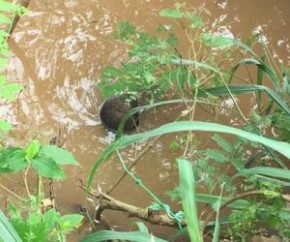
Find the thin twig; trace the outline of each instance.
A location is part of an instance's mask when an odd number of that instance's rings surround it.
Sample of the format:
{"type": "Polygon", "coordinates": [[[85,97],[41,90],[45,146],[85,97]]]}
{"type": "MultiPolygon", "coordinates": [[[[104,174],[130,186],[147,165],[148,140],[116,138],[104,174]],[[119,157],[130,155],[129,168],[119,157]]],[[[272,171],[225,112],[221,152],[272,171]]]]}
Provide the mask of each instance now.
{"type": "MultiPolygon", "coordinates": [[[[132,168],[136,166],[142,156],[150,150],[153,146],[161,137],[160,135],[159,137],[157,137],[151,142],[150,142],[148,146],[142,150],[133,162],[128,166],[128,170],[131,171],[132,168]]],[[[108,189],[106,193],[109,194],[111,194],[115,189],[122,181],[126,176],[128,172],[124,171],[121,177],[108,189]]]]}
{"type": "Polygon", "coordinates": [[[23,176],[25,187],[29,198],[30,197],[31,197],[30,191],[29,190],[29,186],[27,180],[27,176],[30,166],[31,165],[28,165],[23,174],[23,176]]]}
{"type": "Polygon", "coordinates": [[[4,186],[0,184],[0,187],[4,190],[8,192],[17,198],[22,201],[26,201],[26,200],[15,193],[11,190],[4,186]]]}

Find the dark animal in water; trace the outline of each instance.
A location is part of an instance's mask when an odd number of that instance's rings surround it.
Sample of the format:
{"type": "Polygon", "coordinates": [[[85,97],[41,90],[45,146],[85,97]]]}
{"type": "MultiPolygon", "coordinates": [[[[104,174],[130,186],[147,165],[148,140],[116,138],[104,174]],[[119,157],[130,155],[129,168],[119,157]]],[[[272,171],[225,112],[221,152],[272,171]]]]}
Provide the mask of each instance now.
{"type": "MultiPolygon", "coordinates": [[[[100,116],[101,120],[105,127],[114,132],[116,132],[117,131],[122,119],[126,114],[127,112],[133,108],[138,106],[138,103],[137,98],[129,94],[123,94],[121,95],[112,97],[106,100],[102,106],[100,112],[100,116]]],[[[139,123],[139,114],[135,113],[126,120],[123,130],[124,131],[126,132],[131,131],[137,127],[139,123]]]]}

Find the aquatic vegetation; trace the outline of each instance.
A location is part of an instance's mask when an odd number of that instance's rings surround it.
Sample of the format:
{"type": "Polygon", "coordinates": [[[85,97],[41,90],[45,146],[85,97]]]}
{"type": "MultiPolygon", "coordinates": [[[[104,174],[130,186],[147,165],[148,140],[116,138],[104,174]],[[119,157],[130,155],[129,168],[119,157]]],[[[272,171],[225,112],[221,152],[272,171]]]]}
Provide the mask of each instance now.
{"type": "MultiPolygon", "coordinates": [[[[167,193],[183,205],[184,217],[180,220],[173,216],[177,225],[185,226],[191,241],[202,241],[204,236],[208,236],[214,241],[219,241],[220,235],[235,240],[243,241],[265,229],[275,229],[278,235],[284,238],[289,238],[289,224],[290,212],[286,205],[289,200],[289,195],[283,193],[283,188],[289,186],[289,178],[288,161],[290,157],[289,130],[288,122],[290,117],[289,98],[289,70],[285,67],[279,68],[264,44],[263,47],[264,53],[258,54],[249,46],[231,36],[218,33],[205,32],[206,27],[199,14],[187,10],[185,4],[177,4],[175,9],[164,9],[160,13],[166,23],[159,27],[154,37],[138,29],[128,22],[119,23],[116,32],[110,36],[116,41],[120,41],[128,47],[128,58],[120,65],[105,68],[98,85],[106,98],[128,91],[147,98],[148,104],[128,112],[127,118],[135,112],[152,108],[161,107],[170,99],[176,98],[183,101],[185,109],[178,118],[184,121],[173,121],[155,129],[131,135],[122,135],[120,127],[116,141],[111,144],[95,162],[88,180],[89,188],[101,165],[118,150],[128,147],[136,142],[174,133],[183,137],[184,143],[171,142],[171,146],[183,151],[183,155],[177,159],[180,180],[178,187],[167,193]],[[226,99],[232,104],[226,110],[232,109],[238,121],[234,129],[230,123],[224,125],[213,122],[194,121],[196,114],[196,106],[204,104],[212,107],[213,113],[219,112],[219,108],[226,99]],[[195,132],[210,132],[214,147],[200,148],[199,143],[195,141],[195,132]],[[185,36],[188,45],[186,53],[181,54],[179,39],[185,36]],[[250,97],[251,99],[247,111],[241,107],[239,100],[250,97]],[[256,75],[255,80],[240,71],[241,67],[256,75]],[[205,204],[205,210],[196,212],[197,204],[205,204]],[[201,188],[208,187],[203,194],[196,191],[201,188]],[[229,214],[223,214],[225,208],[231,209],[229,214]],[[234,135],[236,138],[225,136],[224,133],[234,135]],[[177,39],[177,29],[179,34],[177,39]],[[184,36],[180,36],[181,31],[184,36]]],[[[86,238],[116,238],[118,232],[101,231],[86,238]]],[[[120,232],[122,238],[137,241],[137,232],[120,232]]],[[[161,211],[166,207],[159,199],[161,211]]],[[[130,169],[126,168],[124,174],[130,174],[130,169]]],[[[166,213],[171,218],[170,208],[166,213]]],[[[152,202],[157,200],[152,196],[152,202]]]]}
{"type": "MultiPolygon", "coordinates": [[[[289,105],[289,72],[286,67],[280,68],[263,45],[264,52],[258,54],[249,46],[231,35],[209,31],[200,14],[189,9],[183,4],[177,4],[174,9],[164,9],[159,13],[164,22],[153,35],[140,30],[129,22],[120,22],[110,38],[117,41],[128,48],[127,59],[118,65],[105,67],[98,86],[106,98],[127,93],[145,100],[143,105],[130,109],[121,119],[119,127],[113,126],[117,131],[116,140],[108,146],[96,161],[91,169],[86,188],[88,195],[95,178],[104,162],[115,155],[124,171],[124,176],[128,176],[151,198],[151,202],[142,212],[147,215],[160,213],[167,221],[167,225],[180,229],[175,238],[181,234],[193,241],[201,241],[207,239],[217,242],[222,237],[236,241],[242,241],[262,231],[274,231],[282,238],[289,238],[289,196],[284,189],[289,186],[290,173],[288,169],[290,156],[289,131],[290,110],[289,105]],[[126,162],[126,148],[139,142],[145,143],[163,136],[170,139],[169,149],[179,155],[171,161],[179,176],[178,185],[170,191],[164,191],[176,204],[180,204],[180,211],[175,211],[146,186],[146,177],[143,182],[126,162]],[[179,104],[182,109],[175,120],[171,120],[162,126],[134,134],[124,135],[123,130],[127,119],[144,111],[179,104]],[[228,112],[233,112],[234,122],[220,121],[218,118],[198,121],[198,107],[213,116],[224,115],[228,112]],[[246,108],[241,105],[242,98],[248,100],[246,108]],[[170,133],[175,135],[174,141],[170,133]],[[254,78],[248,73],[254,73],[254,78]]],[[[50,196],[47,207],[42,204],[47,202],[42,183],[46,179],[64,179],[65,175],[61,165],[77,165],[76,161],[70,153],[56,146],[40,144],[37,140],[33,140],[25,147],[13,147],[3,148],[0,152],[0,173],[16,173],[23,172],[27,198],[19,197],[17,202],[9,202],[6,216],[0,211],[0,223],[4,225],[0,231],[0,238],[5,240],[44,241],[65,241],[65,235],[79,226],[83,218],[80,214],[61,215],[55,208],[50,196]],[[38,177],[35,193],[29,189],[27,176],[29,171],[38,177]]],[[[128,232],[111,231],[107,230],[96,232],[84,237],[82,241],[102,241],[110,239],[120,239],[134,241],[167,241],[151,234],[143,223],[137,223],[138,231],[128,232]]],[[[5,81],[4,77],[0,76],[0,97],[11,100],[20,89],[19,85],[5,81]]],[[[8,55],[7,33],[3,30],[0,34],[0,69],[6,65],[8,55]]],[[[0,0],[0,22],[9,25],[12,21],[6,17],[7,13],[12,14],[18,9],[12,4],[0,0]]],[[[11,127],[7,123],[0,121],[0,128],[5,132],[11,127]]],[[[122,179],[113,185],[118,186],[122,179]]],[[[107,202],[105,209],[110,206],[107,202]]]]}

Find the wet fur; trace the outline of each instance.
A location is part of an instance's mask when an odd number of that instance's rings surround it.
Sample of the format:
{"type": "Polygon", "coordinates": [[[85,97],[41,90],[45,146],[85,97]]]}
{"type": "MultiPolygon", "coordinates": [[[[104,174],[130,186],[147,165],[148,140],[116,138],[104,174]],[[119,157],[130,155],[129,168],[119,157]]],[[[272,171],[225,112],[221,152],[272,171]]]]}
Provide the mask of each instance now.
{"type": "MultiPolygon", "coordinates": [[[[124,115],[131,109],[138,106],[138,102],[136,99],[132,99],[132,95],[131,97],[130,94],[125,94],[117,96],[108,99],[104,103],[100,111],[100,116],[101,120],[105,127],[112,131],[116,131],[118,128],[124,115]]],[[[139,114],[137,113],[130,117],[129,117],[125,124],[124,129],[125,133],[134,129],[138,126],[139,122],[139,114]]]]}

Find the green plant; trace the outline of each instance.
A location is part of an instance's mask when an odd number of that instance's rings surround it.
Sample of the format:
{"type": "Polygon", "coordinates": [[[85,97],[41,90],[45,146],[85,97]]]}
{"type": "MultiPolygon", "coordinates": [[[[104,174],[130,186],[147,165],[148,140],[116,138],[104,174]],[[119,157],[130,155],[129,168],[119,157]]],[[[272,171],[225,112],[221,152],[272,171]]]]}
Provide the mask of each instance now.
{"type": "Polygon", "coordinates": [[[98,86],[106,97],[125,92],[131,92],[135,94],[149,96],[150,104],[130,110],[123,121],[135,112],[172,104],[183,102],[185,109],[179,118],[187,121],[169,122],[159,128],[142,133],[122,137],[122,121],[117,134],[117,140],[107,148],[94,164],[88,179],[88,186],[90,186],[99,167],[116,151],[139,141],[176,132],[177,139],[183,142],[172,141],[169,148],[184,151],[179,160],[180,185],[169,193],[179,202],[183,203],[188,222],[187,227],[191,241],[200,241],[203,239],[195,237],[208,229],[213,229],[212,241],[218,241],[220,233],[233,239],[238,240],[257,233],[261,227],[277,229],[281,237],[289,238],[289,228],[290,212],[285,203],[289,200],[283,192],[283,188],[289,185],[288,161],[290,157],[289,132],[290,109],[289,104],[289,71],[287,67],[279,68],[268,51],[266,46],[262,45],[264,52],[259,56],[251,48],[237,39],[226,37],[218,33],[206,32],[206,27],[199,15],[187,9],[186,4],[176,4],[176,8],[162,10],[159,15],[170,20],[158,28],[156,34],[152,36],[145,32],[140,32],[128,22],[120,23],[112,37],[128,47],[128,57],[121,64],[105,68],[98,86]],[[208,105],[207,111],[219,112],[220,102],[228,97],[233,103],[234,117],[240,120],[238,128],[210,122],[191,121],[196,118],[196,106],[202,104],[208,105]],[[214,147],[198,148],[201,142],[195,142],[195,132],[210,132],[214,147]],[[244,113],[236,97],[242,98],[250,94],[254,97],[255,105],[244,113]],[[196,203],[207,204],[205,211],[197,211],[201,214],[210,214],[198,221],[195,209],[196,203]],[[180,54],[179,45],[180,31],[185,36],[188,49],[180,54]],[[255,80],[249,76],[240,76],[241,67],[255,71],[255,80]],[[225,207],[230,209],[229,215],[224,215],[222,211],[225,207]],[[176,100],[164,101],[159,100],[178,97],[180,102],[176,100]],[[237,138],[228,138],[222,134],[234,134],[237,138]],[[205,189],[205,193],[196,193],[198,188],[205,189]],[[226,230],[224,225],[230,226],[226,230]]]}
{"type": "Polygon", "coordinates": [[[0,150],[0,173],[13,173],[21,171],[24,171],[24,183],[26,187],[28,198],[26,199],[22,199],[20,209],[11,202],[9,208],[9,214],[10,220],[14,228],[23,241],[65,241],[65,235],[80,224],[84,216],[77,214],[62,215],[53,208],[43,211],[41,204],[44,198],[42,183],[42,177],[53,179],[64,179],[65,175],[60,165],[76,165],[78,164],[71,153],[52,145],[46,145],[42,146],[37,140],[33,140],[25,148],[11,147],[0,150]],[[28,187],[27,174],[31,168],[39,176],[36,195],[32,195],[28,187]]]}
{"type": "Polygon", "coordinates": [[[54,179],[61,179],[65,178],[65,174],[59,165],[77,165],[78,163],[70,153],[60,148],[51,145],[47,145],[41,146],[37,140],[33,140],[26,148],[12,147],[0,150],[0,173],[18,172],[23,170],[27,170],[31,168],[37,173],[41,176],[54,179]]]}
{"type": "MultiPolygon", "coordinates": [[[[0,29],[0,98],[4,98],[7,100],[14,100],[15,94],[20,91],[22,87],[16,83],[6,82],[4,75],[1,74],[1,70],[6,66],[8,60],[9,50],[7,42],[9,35],[4,29],[0,29]]],[[[16,14],[21,15],[25,12],[25,8],[21,7],[9,2],[2,0],[0,0],[0,26],[6,25],[8,30],[12,23],[13,16],[16,14]]],[[[9,131],[11,128],[10,124],[3,120],[0,120],[0,138],[5,133],[9,131]]]]}
{"type": "Polygon", "coordinates": [[[191,164],[188,160],[180,159],[178,161],[177,159],[179,169],[180,187],[181,198],[185,215],[185,218],[187,222],[187,225],[188,231],[191,241],[201,241],[201,234],[200,227],[197,210],[196,201],[196,193],[194,189],[196,188],[194,176],[191,164]]]}
{"type": "MultiPolygon", "coordinates": [[[[16,196],[21,199],[20,205],[20,209],[10,201],[8,210],[10,223],[0,209],[0,241],[9,241],[65,241],[65,235],[81,223],[83,216],[78,214],[72,214],[62,215],[53,208],[49,209],[41,207],[41,203],[44,198],[42,183],[42,177],[53,179],[62,179],[66,177],[60,165],[78,165],[71,153],[52,145],[42,145],[36,140],[32,140],[25,148],[15,147],[2,148],[0,151],[0,173],[14,173],[24,171],[24,182],[27,192],[28,198],[26,199],[16,196]],[[28,184],[27,175],[30,170],[34,170],[38,177],[37,191],[35,196],[31,194],[28,184]]],[[[6,25],[8,31],[0,30],[0,69],[3,69],[7,63],[9,52],[7,41],[14,17],[22,15],[27,9],[6,1],[0,0],[0,26],[6,25]]],[[[19,84],[6,81],[4,75],[0,74],[0,97],[10,101],[15,98],[15,94],[21,90],[21,86],[19,84]]],[[[0,135],[2,139],[3,134],[11,129],[11,125],[4,120],[0,120],[0,135]]]]}
{"type": "Polygon", "coordinates": [[[172,41],[173,35],[157,38],[158,37],[153,37],[144,32],[138,32],[135,27],[128,22],[122,22],[117,25],[117,32],[111,37],[122,41],[130,47],[128,55],[129,60],[123,63],[118,67],[110,66],[105,68],[102,75],[101,80],[98,86],[106,97],[124,92],[137,93],[144,93],[150,96],[155,97],[166,92],[173,84],[169,77],[179,74],[176,72],[170,71],[170,67],[168,61],[172,59],[174,55],[174,53],[167,52],[175,46],[175,41],[172,41]],[[158,74],[159,72],[166,73],[162,76],[158,74]]]}
{"type": "MultiPolygon", "coordinates": [[[[96,172],[102,163],[112,155],[114,151],[129,145],[140,140],[174,132],[197,131],[227,133],[236,135],[240,137],[251,141],[260,143],[282,154],[288,158],[290,158],[290,145],[284,142],[272,140],[265,137],[234,128],[218,124],[201,122],[180,121],[178,122],[170,123],[153,130],[133,135],[121,137],[108,147],[96,162],[91,172],[88,182],[88,186],[90,186],[96,172]]],[[[246,168],[245,167],[240,169],[232,179],[233,180],[237,177],[241,176],[245,178],[252,175],[258,175],[265,179],[273,177],[273,181],[277,182],[281,182],[285,179],[289,180],[290,172],[281,168],[262,167],[246,168]]],[[[247,205],[246,200],[242,204],[235,205],[236,199],[221,197],[213,198],[212,202],[213,208],[218,200],[223,202],[221,206],[228,206],[233,205],[234,208],[242,209],[246,209],[247,205]]],[[[197,193],[197,200],[208,203],[208,199],[201,198],[197,193]]],[[[265,192],[259,192],[261,196],[265,192]]],[[[206,226],[208,221],[203,225],[206,226]]],[[[277,209],[277,213],[281,210],[277,209]]],[[[285,218],[289,220],[289,217],[285,218]]],[[[192,230],[196,232],[196,229],[192,230]]]]}
{"type": "Polygon", "coordinates": [[[4,241],[3,242],[7,241],[20,242],[21,240],[18,234],[13,227],[7,218],[2,211],[1,209],[0,211],[0,241],[4,241]]]}
{"type": "Polygon", "coordinates": [[[87,242],[104,241],[118,239],[131,241],[138,242],[145,242],[149,241],[162,242],[166,242],[166,240],[161,239],[150,234],[148,230],[144,224],[139,222],[140,223],[137,223],[139,230],[139,231],[126,232],[122,232],[107,230],[100,231],[96,233],[93,233],[87,236],[80,241],[83,242],[87,242]]]}
{"type": "MultiPolygon", "coordinates": [[[[33,209],[30,211],[26,211],[24,216],[23,211],[19,210],[11,201],[9,204],[9,215],[11,219],[11,223],[19,235],[22,241],[36,241],[34,242],[43,241],[65,241],[65,235],[72,230],[79,226],[84,216],[77,214],[70,214],[62,215],[53,208],[49,209],[42,213],[33,209]]],[[[37,204],[32,204],[31,207],[38,206],[37,204]]],[[[33,198],[28,202],[33,203],[33,198]]],[[[25,206],[27,210],[28,205],[26,202],[25,206]]]]}

